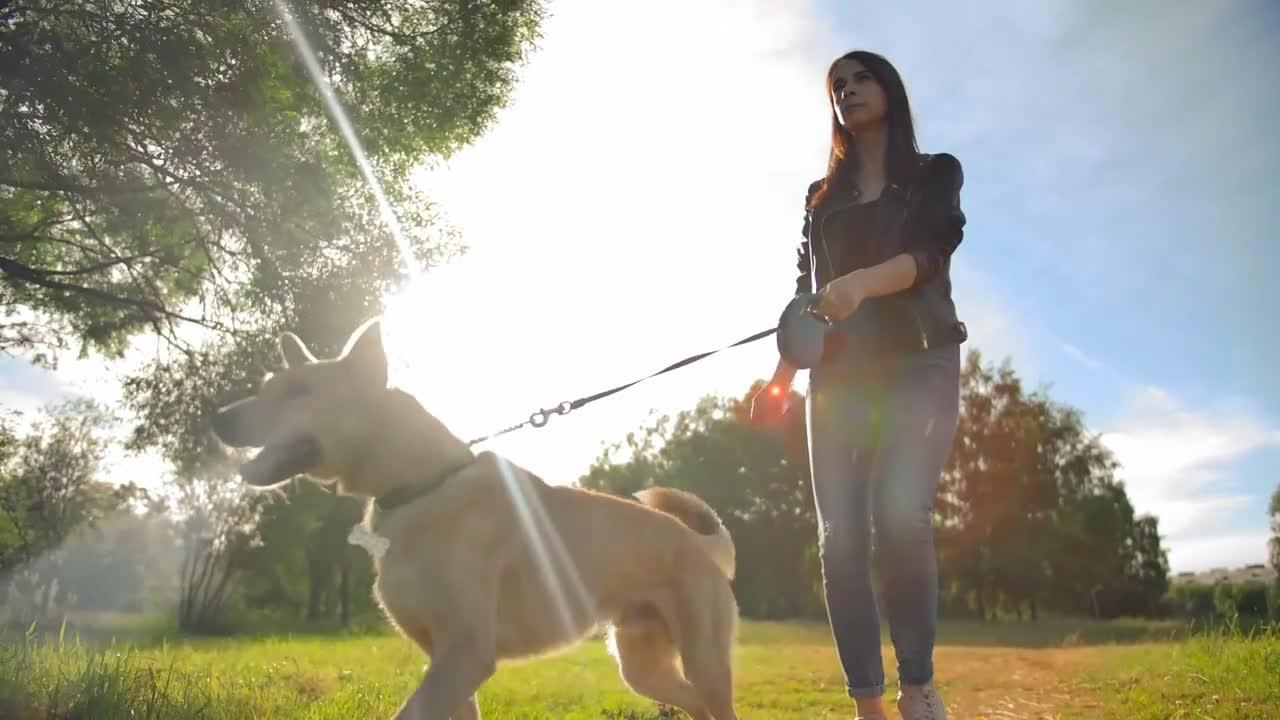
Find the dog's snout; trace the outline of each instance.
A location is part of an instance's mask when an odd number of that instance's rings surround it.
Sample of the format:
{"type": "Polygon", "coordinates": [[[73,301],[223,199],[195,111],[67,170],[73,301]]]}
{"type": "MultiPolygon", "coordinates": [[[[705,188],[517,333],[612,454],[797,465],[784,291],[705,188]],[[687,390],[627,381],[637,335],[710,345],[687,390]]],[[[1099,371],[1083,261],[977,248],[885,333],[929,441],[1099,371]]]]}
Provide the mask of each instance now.
{"type": "Polygon", "coordinates": [[[248,436],[242,415],[246,406],[243,400],[216,411],[213,415],[211,422],[212,430],[219,440],[233,447],[244,447],[254,445],[253,439],[248,436]]]}
{"type": "Polygon", "coordinates": [[[224,410],[219,410],[213,415],[211,423],[214,433],[221,441],[233,444],[232,439],[235,433],[235,427],[237,423],[235,422],[234,413],[224,410]]]}

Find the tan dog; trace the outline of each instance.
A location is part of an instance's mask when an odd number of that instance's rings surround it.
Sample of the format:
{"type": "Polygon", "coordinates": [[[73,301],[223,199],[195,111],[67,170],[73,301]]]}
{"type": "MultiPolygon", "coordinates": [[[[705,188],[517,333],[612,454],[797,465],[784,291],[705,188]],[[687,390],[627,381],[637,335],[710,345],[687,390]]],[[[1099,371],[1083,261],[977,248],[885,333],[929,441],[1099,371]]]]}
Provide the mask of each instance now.
{"type": "Polygon", "coordinates": [[[387,364],[376,320],[357,330],[338,359],[317,361],[296,336],[286,333],[278,341],[285,369],[267,376],[256,394],[219,411],[213,423],[217,436],[229,446],[262,448],[240,471],[244,481],[258,487],[274,486],[302,473],[320,482],[336,482],[339,492],[369,499],[364,526],[385,541],[385,554],[375,553],[375,595],[396,628],[431,657],[427,673],[396,717],[426,720],[479,720],[476,692],[502,660],[534,657],[574,645],[600,624],[609,625],[609,645],[627,685],[641,695],[681,708],[697,720],[735,720],[731,655],[739,615],[731,587],[736,557],[731,537],[710,507],[690,493],[658,487],[636,494],[640,502],[566,486],[554,486],[490,452],[475,453],[407,393],[387,387],[387,364]]]}

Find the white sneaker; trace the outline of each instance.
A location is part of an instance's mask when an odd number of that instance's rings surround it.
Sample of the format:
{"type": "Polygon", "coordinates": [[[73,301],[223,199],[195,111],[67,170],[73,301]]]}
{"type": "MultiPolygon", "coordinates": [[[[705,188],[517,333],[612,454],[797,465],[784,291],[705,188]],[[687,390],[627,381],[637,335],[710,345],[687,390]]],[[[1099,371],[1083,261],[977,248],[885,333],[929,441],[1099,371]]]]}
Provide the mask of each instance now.
{"type": "Polygon", "coordinates": [[[902,685],[897,696],[897,707],[904,720],[947,720],[946,710],[942,700],[936,690],[932,681],[922,686],[914,685],[902,685]]]}

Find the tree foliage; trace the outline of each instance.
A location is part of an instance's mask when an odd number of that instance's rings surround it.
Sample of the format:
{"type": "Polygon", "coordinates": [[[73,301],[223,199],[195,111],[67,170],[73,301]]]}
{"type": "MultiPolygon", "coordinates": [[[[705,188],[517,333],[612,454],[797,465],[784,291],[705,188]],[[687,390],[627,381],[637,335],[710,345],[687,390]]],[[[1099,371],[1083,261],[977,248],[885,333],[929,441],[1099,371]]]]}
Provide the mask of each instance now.
{"type": "Polygon", "coordinates": [[[308,481],[289,485],[279,498],[264,507],[258,529],[261,542],[251,548],[243,564],[242,596],[246,606],[274,611],[284,616],[316,623],[334,622],[345,627],[355,617],[376,612],[370,591],[373,577],[372,563],[366,551],[347,543],[348,532],[361,518],[363,507],[356,499],[341,496],[308,481]]]}
{"type": "Polygon", "coordinates": [[[56,602],[57,588],[50,584],[61,561],[61,547],[75,535],[123,507],[138,492],[136,486],[108,484],[99,476],[113,418],[96,403],[86,400],[74,400],[48,408],[23,436],[12,426],[16,419],[10,416],[0,429],[0,588],[11,601],[24,597],[37,617],[46,615],[56,602]]]}
{"type": "Polygon", "coordinates": [[[257,528],[259,516],[270,495],[253,491],[239,481],[237,465],[231,456],[223,462],[207,464],[199,474],[178,477],[170,487],[170,511],[178,518],[179,540],[182,551],[178,582],[178,628],[185,631],[206,632],[218,630],[226,626],[227,618],[224,612],[228,598],[232,595],[233,581],[242,568],[244,557],[258,540],[257,528]]]}
{"type": "MultiPolygon", "coordinates": [[[[698,494],[715,508],[734,537],[738,558],[735,588],[742,611],[749,616],[775,618],[819,615],[823,611],[817,583],[816,519],[809,487],[807,456],[804,451],[803,427],[793,422],[763,430],[746,422],[750,399],[762,383],[758,383],[739,399],[705,397],[693,408],[671,416],[661,416],[606,451],[577,483],[584,487],[626,496],[653,484],[682,488],[698,494]]],[[[802,404],[802,397],[792,397],[793,406],[802,404]]]]}
{"type": "MultiPolygon", "coordinates": [[[[1155,517],[1137,515],[1116,477],[1117,463],[1073,408],[1053,401],[1046,391],[1028,393],[1008,362],[999,368],[984,365],[978,352],[969,353],[962,373],[961,414],[954,450],[944,473],[935,509],[944,612],[989,618],[1007,615],[1035,618],[1043,610],[1069,614],[1156,614],[1167,587],[1168,564],[1155,517]]],[[[704,398],[694,409],[656,421],[605,453],[579,482],[584,486],[625,495],[653,483],[690,489],[706,498],[724,517],[738,544],[742,567],[735,585],[744,614],[768,618],[813,613],[822,609],[816,531],[802,417],[803,400],[793,396],[793,410],[784,426],[752,427],[743,418],[757,384],[739,400],[704,398]]]]}
{"type": "Polygon", "coordinates": [[[961,417],[954,450],[943,477],[939,507],[941,544],[953,601],[969,606],[981,617],[997,610],[1034,613],[1046,606],[1058,611],[1109,614],[1154,612],[1167,586],[1168,565],[1154,516],[1137,517],[1122,484],[1116,478],[1118,463],[1096,435],[1089,433],[1077,409],[1055,402],[1045,390],[1027,392],[1008,362],[997,368],[983,364],[980,353],[971,350],[963,367],[961,417]]]}
{"type": "MultiPolygon", "coordinates": [[[[273,2],[266,0],[141,0],[137,2],[18,0],[0,7],[0,307],[0,351],[34,351],[46,362],[71,339],[87,350],[119,355],[132,335],[149,329],[176,343],[186,325],[233,336],[296,320],[296,309],[318,305],[359,310],[404,269],[399,251],[302,61],[273,2]]],[[[433,156],[447,156],[482,134],[503,106],[544,13],[537,0],[328,0],[290,6],[343,106],[416,252],[427,261],[444,241],[430,204],[409,182],[413,169],[433,156]]]]}
{"type": "Polygon", "coordinates": [[[1269,559],[1271,567],[1277,571],[1277,586],[1280,586],[1280,485],[1277,486],[1270,499],[1268,511],[1272,536],[1268,542],[1269,559]]]}
{"type": "Polygon", "coordinates": [[[166,352],[125,381],[125,403],[139,420],[127,445],[137,451],[158,450],[174,467],[174,482],[162,492],[177,520],[174,537],[186,554],[180,573],[179,620],[183,627],[205,628],[223,621],[242,579],[261,555],[255,526],[265,510],[276,525],[294,522],[304,531],[281,551],[308,550],[311,614],[348,613],[353,568],[340,550],[330,562],[320,551],[342,546],[349,523],[330,497],[291,504],[239,492],[229,456],[207,431],[209,410],[244,391],[275,363],[270,353],[273,336],[288,328],[321,352],[337,351],[352,326],[380,311],[384,295],[404,280],[410,262],[427,268],[460,249],[452,232],[414,182],[414,172],[478,139],[505,105],[545,13],[540,0],[324,0],[320,2],[145,0],[135,2],[20,0],[0,6],[0,352],[25,353],[50,366],[64,349],[120,357],[132,339],[148,332],[165,341],[166,352]],[[324,98],[331,87],[378,183],[372,188],[324,98]],[[325,79],[317,85],[286,19],[295,20],[325,79]],[[399,222],[387,222],[375,190],[384,192],[399,222]]]}
{"type": "Polygon", "coordinates": [[[168,614],[176,607],[181,549],[177,525],[162,503],[148,501],[142,507],[121,509],[73,535],[59,551],[56,567],[35,567],[42,578],[47,576],[65,596],[65,607],[79,611],[89,611],[168,614]]]}

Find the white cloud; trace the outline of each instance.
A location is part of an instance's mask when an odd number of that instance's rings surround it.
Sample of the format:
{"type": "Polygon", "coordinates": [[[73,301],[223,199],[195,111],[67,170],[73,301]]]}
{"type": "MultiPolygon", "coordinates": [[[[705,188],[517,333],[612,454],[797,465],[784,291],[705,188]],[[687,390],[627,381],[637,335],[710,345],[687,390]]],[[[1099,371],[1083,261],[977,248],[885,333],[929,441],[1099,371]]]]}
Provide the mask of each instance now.
{"type": "Polygon", "coordinates": [[[1267,559],[1267,543],[1269,536],[1266,532],[1224,534],[1206,538],[1187,539],[1172,545],[1169,552],[1170,567],[1174,572],[1187,571],[1200,571],[1219,567],[1234,568],[1253,563],[1265,563],[1267,559]]]}
{"type": "MultiPolygon", "coordinates": [[[[1225,406],[1196,411],[1187,407],[1165,389],[1148,387],[1138,390],[1111,429],[1102,435],[1102,441],[1113,451],[1122,465],[1119,474],[1137,511],[1153,513],[1160,518],[1162,533],[1168,536],[1175,569],[1199,569],[1186,565],[1209,555],[1231,557],[1225,549],[1238,546],[1240,526],[1262,522],[1264,500],[1232,485],[1227,466],[1253,451],[1280,444],[1280,431],[1266,425],[1242,408],[1225,406]]],[[[1259,545],[1242,556],[1236,556],[1232,562],[1256,561],[1265,556],[1265,545],[1259,545]]]]}
{"type": "Polygon", "coordinates": [[[37,413],[43,406],[58,396],[60,384],[51,374],[21,358],[3,357],[0,361],[0,407],[21,412],[25,418],[37,413]]]}
{"type": "Polygon", "coordinates": [[[7,411],[11,410],[19,412],[24,419],[36,414],[51,399],[39,394],[6,388],[0,391],[0,406],[7,411]]]}
{"type": "Polygon", "coordinates": [[[1075,345],[1070,343],[1061,343],[1062,350],[1082,365],[1090,369],[1101,369],[1102,363],[1085,352],[1075,345]]]}
{"type": "Polygon", "coordinates": [[[82,359],[71,355],[61,357],[56,371],[51,372],[33,365],[23,358],[6,358],[0,365],[0,407],[20,410],[23,414],[23,428],[37,417],[44,407],[75,397],[91,397],[112,410],[121,420],[103,463],[103,477],[110,482],[134,482],[145,487],[155,488],[164,480],[167,464],[154,453],[135,454],[124,450],[123,443],[132,427],[123,404],[122,378],[139,370],[161,350],[160,341],[143,337],[133,341],[123,360],[106,363],[97,355],[82,359]]]}

